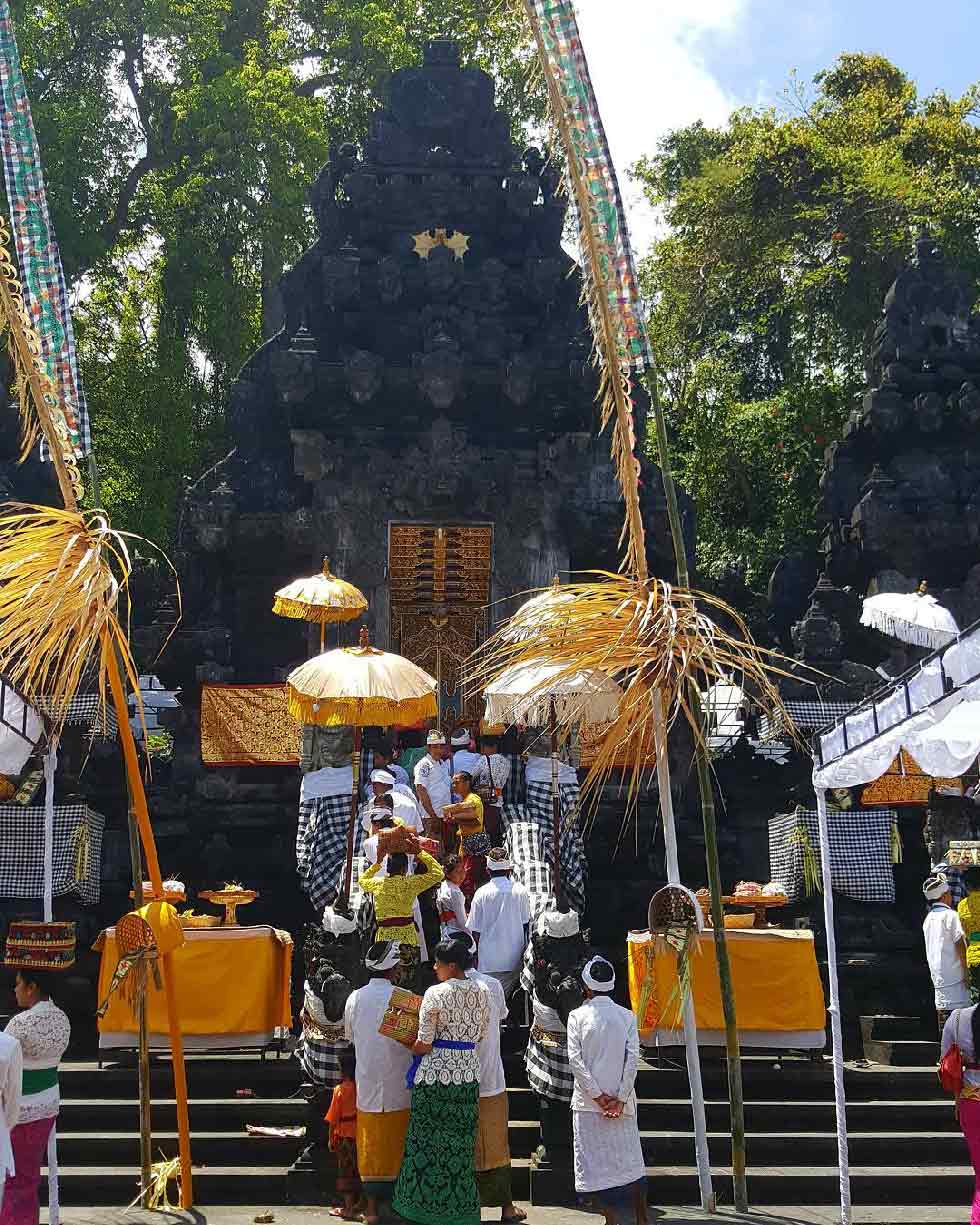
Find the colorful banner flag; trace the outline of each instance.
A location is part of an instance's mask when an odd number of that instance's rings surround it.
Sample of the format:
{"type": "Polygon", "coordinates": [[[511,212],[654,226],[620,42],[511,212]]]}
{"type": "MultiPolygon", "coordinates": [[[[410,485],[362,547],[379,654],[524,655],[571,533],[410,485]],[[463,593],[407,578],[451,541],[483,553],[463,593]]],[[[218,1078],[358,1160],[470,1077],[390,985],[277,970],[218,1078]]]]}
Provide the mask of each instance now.
{"type": "Polygon", "coordinates": [[[610,316],[619,322],[618,343],[622,368],[638,372],[649,368],[653,362],[619,186],[594,93],[571,0],[527,0],[538,25],[539,47],[547,59],[546,71],[560,91],[572,147],[565,156],[576,156],[580,176],[588,188],[590,216],[583,216],[576,191],[568,192],[577,212],[580,233],[590,230],[598,247],[595,274],[588,259],[583,261],[588,275],[600,282],[591,287],[608,301],[610,316]]]}
{"type": "Polygon", "coordinates": [[[0,0],[0,145],[16,253],[20,268],[25,309],[39,336],[42,362],[62,403],[72,446],[78,459],[91,451],[89,418],[78,369],[77,356],[62,263],[47,204],[40,155],[19,56],[8,0],[0,0]]]}

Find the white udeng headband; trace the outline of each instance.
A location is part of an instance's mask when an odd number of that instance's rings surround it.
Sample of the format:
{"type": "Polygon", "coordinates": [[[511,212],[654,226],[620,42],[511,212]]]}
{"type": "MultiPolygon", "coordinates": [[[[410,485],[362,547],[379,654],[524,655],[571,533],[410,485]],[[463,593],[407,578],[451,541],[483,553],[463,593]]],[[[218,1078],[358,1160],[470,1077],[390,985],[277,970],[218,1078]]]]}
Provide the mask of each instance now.
{"type": "Polygon", "coordinates": [[[587,963],[582,972],[582,979],[585,985],[591,990],[602,993],[607,993],[613,991],[615,984],[615,973],[611,964],[604,958],[600,956],[595,956],[587,963]],[[612,978],[606,982],[602,982],[593,978],[591,971],[599,965],[607,966],[613,973],[612,978]]]}
{"type": "Polygon", "coordinates": [[[396,942],[386,942],[387,951],[380,958],[373,960],[369,956],[365,958],[365,964],[368,969],[377,972],[382,972],[395,967],[400,961],[400,945],[396,942]]]}

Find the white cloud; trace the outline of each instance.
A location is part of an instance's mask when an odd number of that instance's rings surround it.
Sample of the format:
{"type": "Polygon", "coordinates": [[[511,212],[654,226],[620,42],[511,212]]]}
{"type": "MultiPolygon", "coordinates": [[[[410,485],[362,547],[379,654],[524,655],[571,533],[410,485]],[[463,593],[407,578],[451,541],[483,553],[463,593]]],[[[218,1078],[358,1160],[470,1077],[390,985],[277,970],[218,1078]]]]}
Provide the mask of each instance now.
{"type": "Polygon", "coordinates": [[[659,138],[670,130],[700,119],[709,124],[722,124],[740,101],[727,95],[707,67],[699,49],[705,35],[730,33],[744,14],[748,0],[601,0],[576,0],[580,29],[597,99],[620,182],[636,255],[642,255],[656,231],[656,216],[627,172],[640,157],[654,152],[659,138]]]}

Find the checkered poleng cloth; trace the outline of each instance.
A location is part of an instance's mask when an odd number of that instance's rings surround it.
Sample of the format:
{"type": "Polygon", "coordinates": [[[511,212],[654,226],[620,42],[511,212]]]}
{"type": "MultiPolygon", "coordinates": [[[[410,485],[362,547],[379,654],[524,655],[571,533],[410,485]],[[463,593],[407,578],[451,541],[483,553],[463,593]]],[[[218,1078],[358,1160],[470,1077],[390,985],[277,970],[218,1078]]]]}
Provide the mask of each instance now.
{"type": "MultiPolygon", "coordinates": [[[[93,905],[100,901],[102,846],[105,818],[82,804],[55,805],[52,889],[53,897],[75,893],[84,904],[93,905]]],[[[0,810],[0,898],[41,899],[44,887],[43,843],[44,839],[44,807],[3,804],[0,810]]]]}
{"type": "Polygon", "coordinates": [[[115,710],[111,705],[106,704],[98,694],[76,694],[65,707],[43,698],[39,699],[36,704],[37,710],[52,719],[57,719],[63,715],[63,722],[70,726],[83,726],[88,728],[92,736],[104,739],[114,739],[118,734],[118,722],[115,710]]]}
{"type": "MultiPolygon", "coordinates": [[[[536,920],[552,896],[553,820],[550,784],[532,783],[526,785],[526,803],[522,806],[504,806],[502,816],[506,847],[513,862],[515,878],[526,887],[531,895],[532,919],[536,920]]],[[[579,789],[577,785],[563,784],[559,787],[562,823],[559,843],[563,890],[570,905],[580,914],[584,913],[587,881],[587,864],[578,824],[579,789]]]]}
{"type": "MultiPolygon", "coordinates": [[[[851,811],[829,811],[828,819],[832,882],[834,891],[861,903],[892,903],[896,900],[892,858],[892,830],[899,816],[894,809],[867,809],[851,811]]],[[[801,896],[803,884],[803,848],[794,839],[795,830],[803,823],[820,872],[821,861],[818,828],[818,816],[816,810],[805,810],[769,819],[770,878],[784,884],[791,902],[801,896]]]]}
{"type": "MultiPolygon", "coordinates": [[[[346,794],[318,798],[301,803],[297,835],[297,867],[303,887],[317,911],[332,903],[338,895],[346,856],[347,834],[350,819],[351,797],[346,794]]],[[[357,821],[355,832],[355,860],[359,851],[363,831],[361,823],[357,821]]]]}
{"type": "Polygon", "coordinates": [[[63,412],[69,443],[76,457],[87,455],[92,448],[87,408],[81,382],[62,263],[47,204],[41,161],[8,0],[0,0],[0,143],[2,147],[5,184],[26,312],[38,333],[42,366],[51,378],[63,412]]]}
{"type": "Polygon", "coordinates": [[[294,1052],[306,1076],[319,1088],[334,1088],[341,1080],[339,1059],[341,1054],[350,1049],[350,1044],[345,1041],[334,1043],[302,1036],[299,1040],[294,1052]]]}
{"type": "MultiPolygon", "coordinates": [[[[852,707],[852,703],[807,699],[788,699],[783,702],[786,712],[800,731],[813,732],[846,714],[852,707]]],[[[774,718],[765,715],[760,721],[759,738],[762,743],[768,743],[786,737],[789,731],[781,715],[774,718]]]]}
{"type": "Polygon", "coordinates": [[[544,1043],[535,1038],[531,1031],[525,1057],[525,1067],[530,1088],[537,1094],[555,1100],[570,1102],[574,1087],[574,1078],[568,1059],[567,1044],[554,1040],[544,1043]]]}
{"type": "Polygon", "coordinates": [[[514,806],[522,803],[524,798],[525,782],[525,768],[523,759],[520,754],[509,754],[508,758],[511,768],[508,779],[503,789],[501,800],[503,806],[514,806]]]}

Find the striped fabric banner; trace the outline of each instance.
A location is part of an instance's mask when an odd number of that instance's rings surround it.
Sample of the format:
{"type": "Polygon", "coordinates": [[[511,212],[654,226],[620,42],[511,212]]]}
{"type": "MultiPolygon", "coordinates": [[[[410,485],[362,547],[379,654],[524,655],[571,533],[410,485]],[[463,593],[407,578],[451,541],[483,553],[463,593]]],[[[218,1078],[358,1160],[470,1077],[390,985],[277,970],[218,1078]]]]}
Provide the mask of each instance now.
{"type": "Polygon", "coordinates": [[[608,300],[611,316],[619,321],[619,349],[623,370],[642,371],[652,366],[652,357],[618,181],[611,158],[580,37],[572,0],[526,0],[529,15],[536,21],[539,46],[548,61],[548,68],[560,91],[575,156],[590,197],[590,216],[583,217],[574,190],[568,193],[576,208],[580,233],[591,231],[598,245],[597,276],[602,282],[591,287],[608,300]]]}
{"type": "Polygon", "coordinates": [[[63,405],[71,442],[78,459],[91,451],[90,425],[79,373],[65,278],[47,204],[40,155],[19,56],[8,0],[0,0],[0,145],[16,253],[20,268],[24,302],[29,318],[39,334],[42,360],[63,405]]]}

